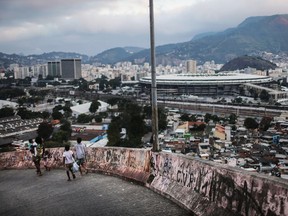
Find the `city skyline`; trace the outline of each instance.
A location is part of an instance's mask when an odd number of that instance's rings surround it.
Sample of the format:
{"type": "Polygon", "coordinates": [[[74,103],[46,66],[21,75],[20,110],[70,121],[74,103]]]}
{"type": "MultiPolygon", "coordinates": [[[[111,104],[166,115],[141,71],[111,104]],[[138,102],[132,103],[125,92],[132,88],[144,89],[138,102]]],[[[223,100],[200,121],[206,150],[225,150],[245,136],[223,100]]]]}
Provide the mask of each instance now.
{"type": "MultiPolygon", "coordinates": [[[[149,38],[149,1],[124,0],[122,1],[116,0],[106,1],[100,0],[94,1],[90,0],[80,1],[71,0],[67,6],[67,1],[19,0],[5,1],[0,1],[0,29],[1,33],[0,44],[0,52],[11,54],[13,53],[32,54],[39,54],[53,51],[76,52],[89,55],[95,55],[105,50],[116,47],[134,46],[146,48],[150,47],[149,38]]],[[[235,27],[242,22],[246,18],[252,16],[264,16],[287,13],[288,7],[286,0],[243,0],[237,2],[233,2],[228,0],[181,0],[177,1],[167,0],[154,1],[155,25],[155,38],[156,46],[171,43],[177,43],[191,40],[195,35],[207,32],[216,32],[235,27]]]]}

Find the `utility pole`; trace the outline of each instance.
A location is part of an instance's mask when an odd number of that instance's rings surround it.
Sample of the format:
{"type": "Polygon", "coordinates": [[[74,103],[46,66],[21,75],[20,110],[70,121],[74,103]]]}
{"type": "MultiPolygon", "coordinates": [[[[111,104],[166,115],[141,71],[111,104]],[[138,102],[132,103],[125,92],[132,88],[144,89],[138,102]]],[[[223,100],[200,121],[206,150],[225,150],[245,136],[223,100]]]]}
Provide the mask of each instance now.
{"type": "Polygon", "coordinates": [[[154,28],[154,17],[153,0],[149,0],[150,18],[150,40],[151,60],[151,81],[152,79],[151,86],[151,91],[152,117],[152,126],[153,146],[152,151],[156,152],[160,151],[158,137],[158,117],[157,98],[157,91],[156,76],[155,57],[155,47],[154,28]]]}

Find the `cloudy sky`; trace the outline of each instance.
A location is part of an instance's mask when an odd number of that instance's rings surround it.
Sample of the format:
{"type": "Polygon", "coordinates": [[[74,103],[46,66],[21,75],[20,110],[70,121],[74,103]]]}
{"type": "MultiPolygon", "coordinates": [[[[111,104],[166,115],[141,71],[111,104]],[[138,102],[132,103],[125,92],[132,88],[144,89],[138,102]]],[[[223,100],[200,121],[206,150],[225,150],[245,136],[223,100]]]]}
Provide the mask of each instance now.
{"type": "MultiPolygon", "coordinates": [[[[76,52],[89,55],[95,55],[107,49],[116,47],[133,46],[149,48],[149,0],[0,0],[0,52],[6,53],[40,54],[44,52],[57,51],[76,52]]],[[[154,0],[155,37],[156,45],[188,41],[195,35],[199,33],[221,31],[231,27],[235,27],[247,17],[288,13],[288,5],[287,0],[154,0]]]]}

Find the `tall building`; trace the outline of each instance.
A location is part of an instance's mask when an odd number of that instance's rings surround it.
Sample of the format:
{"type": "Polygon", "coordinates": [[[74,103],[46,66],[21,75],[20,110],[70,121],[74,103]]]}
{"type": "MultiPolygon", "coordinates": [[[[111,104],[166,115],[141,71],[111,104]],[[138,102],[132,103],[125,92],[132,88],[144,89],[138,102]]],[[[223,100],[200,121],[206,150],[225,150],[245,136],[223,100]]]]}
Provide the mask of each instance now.
{"type": "Polygon", "coordinates": [[[65,79],[77,79],[81,78],[81,59],[62,59],[61,62],[61,77],[65,79]]]}
{"type": "Polygon", "coordinates": [[[45,63],[45,65],[39,65],[41,64],[37,65],[31,66],[31,70],[32,74],[30,74],[34,77],[39,77],[40,74],[42,77],[46,77],[48,74],[48,67],[45,63]]]}
{"type": "Polygon", "coordinates": [[[61,75],[61,71],[60,62],[58,61],[50,61],[47,63],[48,71],[48,75],[50,75],[54,77],[56,76],[60,76],[61,75]]]}
{"type": "Polygon", "coordinates": [[[197,69],[196,66],[197,62],[194,60],[187,60],[186,65],[186,67],[187,73],[191,73],[196,74],[197,73],[197,69]]]}

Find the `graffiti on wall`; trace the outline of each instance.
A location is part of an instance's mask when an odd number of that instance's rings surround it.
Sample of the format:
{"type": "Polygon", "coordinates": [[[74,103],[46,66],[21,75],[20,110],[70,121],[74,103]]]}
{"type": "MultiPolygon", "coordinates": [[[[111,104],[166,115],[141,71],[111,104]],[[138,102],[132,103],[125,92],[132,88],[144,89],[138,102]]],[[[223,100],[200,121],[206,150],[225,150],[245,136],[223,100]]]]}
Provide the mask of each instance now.
{"type": "Polygon", "coordinates": [[[277,197],[272,203],[267,194],[271,190],[269,187],[269,183],[262,182],[262,180],[258,181],[245,175],[241,176],[239,174],[223,169],[218,169],[212,166],[206,165],[200,162],[174,156],[161,154],[153,154],[150,162],[152,174],[159,177],[159,185],[166,186],[172,185],[176,182],[183,187],[186,187],[189,193],[198,193],[201,197],[217,204],[218,206],[235,213],[237,212],[243,215],[267,215],[267,212],[274,212],[278,212],[284,214],[283,203],[287,202],[287,197],[277,197]],[[276,204],[275,200],[279,200],[276,204]],[[268,202],[270,207],[267,207],[268,202]],[[262,207],[266,206],[266,209],[262,207]]]}
{"type": "Polygon", "coordinates": [[[192,185],[195,181],[195,178],[194,173],[189,164],[185,164],[184,161],[177,170],[176,179],[177,179],[177,183],[182,185],[186,187],[192,187],[192,185]]]}

